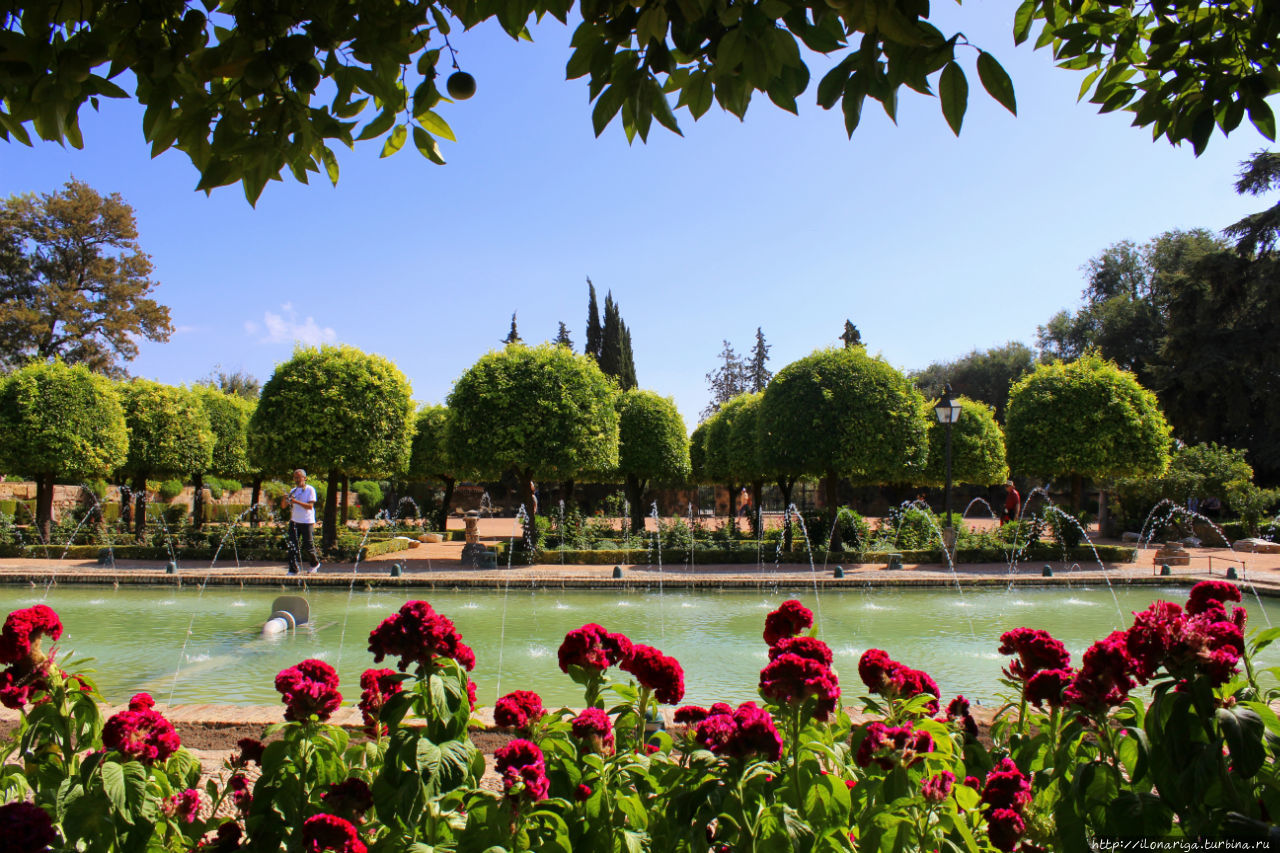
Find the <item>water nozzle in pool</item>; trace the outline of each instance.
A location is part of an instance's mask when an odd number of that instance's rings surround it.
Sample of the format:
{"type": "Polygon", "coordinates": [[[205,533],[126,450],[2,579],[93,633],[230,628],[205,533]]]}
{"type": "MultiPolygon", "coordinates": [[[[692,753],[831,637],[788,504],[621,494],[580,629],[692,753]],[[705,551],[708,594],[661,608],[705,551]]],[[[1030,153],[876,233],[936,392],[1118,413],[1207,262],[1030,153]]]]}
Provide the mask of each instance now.
{"type": "Polygon", "coordinates": [[[306,599],[300,596],[278,596],[273,603],[271,616],[263,626],[262,631],[264,635],[281,633],[306,623],[309,618],[309,605],[306,599]]]}

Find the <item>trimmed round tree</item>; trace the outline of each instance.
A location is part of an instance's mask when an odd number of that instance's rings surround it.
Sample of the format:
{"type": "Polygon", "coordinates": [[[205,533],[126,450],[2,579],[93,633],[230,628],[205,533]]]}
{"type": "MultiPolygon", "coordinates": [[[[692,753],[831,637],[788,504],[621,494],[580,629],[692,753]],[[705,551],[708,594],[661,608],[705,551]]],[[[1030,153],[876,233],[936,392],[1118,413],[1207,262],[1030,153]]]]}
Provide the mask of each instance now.
{"type": "MultiPolygon", "coordinates": [[[[760,459],[763,468],[781,477],[818,476],[826,477],[826,502],[833,518],[839,503],[838,481],[842,475],[865,484],[911,481],[921,473],[927,458],[927,425],[922,414],[925,399],[903,374],[881,359],[868,356],[862,346],[846,348],[821,350],[784,367],[766,387],[760,409],[760,459]]],[[[828,548],[835,549],[840,545],[839,525],[833,525],[833,536],[828,548]]]]}
{"type": "Polygon", "coordinates": [[[185,388],[166,385],[143,379],[134,379],[118,386],[129,431],[128,456],[120,472],[131,478],[135,505],[134,529],[140,539],[146,530],[147,478],[184,477],[194,472],[209,470],[215,441],[208,414],[196,394],[185,388]]]}
{"type": "Polygon", "coordinates": [[[619,471],[626,477],[626,491],[631,510],[632,532],[642,532],[645,515],[642,504],[645,490],[651,482],[686,482],[690,476],[689,443],[684,422],[672,398],[661,396],[652,391],[632,390],[622,393],[618,403],[619,421],[619,471]]]}
{"type": "Polygon", "coordinates": [[[586,472],[616,471],[618,463],[618,416],[615,404],[617,388],[590,357],[575,354],[567,347],[547,344],[532,348],[516,344],[486,354],[458,379],[446,402],[452,414],[446,444],[450,458],[463,469],[484,476],[497,476],[510,469],[516,474],[521,500],[526,509],[533,510],[533,482],[538,479],[564,481],[586,472]]]}
{"type": "Polygon", "coordinates": [[[229,394],[207,385],[196,385],[192,389],[206,411],[214,437],[213,451],[208,469],[193,471],[194,498],[193,503],[193,526],[199,527],[203,525],[204,493],[204,479],[205,475],[240,478],[250,474],[252,470],[248,460],[247,441],[248,424],[255,407],[255,403],[235,394],[229,394]]]}
{"type": "Polygon", "coordinates": [[[740,395],[727,402],[724,407],[730,418],[730,429],[728,439],[728,459],[730,471],[736,481],[751,484],[751,495],[755,511],[749,516],[753,530],[758,536],[764,475],[759,452],[758,432],[760,406],[763,399],[763,391],[740,395]]]}
{"type": "Polygon", "coordinates": [[[732,520],[735,516],[737,497],[735,472],[731,462],[730,438],[732,433],[733,408],[727,400],[704,424],[705,428],[703,444],[703,481],[712,486],[724,485],[728,495],[728,516],[732,520]]]}
{"type": "Polygon", "coordinates": [[[1070,476],[1074,507],[1081,508],[1082,478],[1161,475],[1169,464],[1171,430],[1160,409],[1155,395],[1140,385],[1134,376],[1093,353],[1074,361],[1043,364],[1012,387],[1006,417],[1006,438],[1009,467],[1016,473],[1047,478],[1070,476]]]}
{"type": "Polygon", "coordinates": [[[416,430],[413,438],[408,473],[408,477],[413,480],[437,479],[443,482],[445,487],[443,499],[435,521],[438,528],[443,532],[446,528],[451,501],[457,478],[457,470],[448,454],[446,437],[451,417],[449,409],[442,405],[430,405],[422,408],[416,416],[416,430]]]}
{"type": "Polygon", "coordinates": [[[321,547],[330,550],[336,541],[339,486],[343,477],[382,478],[403,472],[408,464],[412,434],[413,406],[409,381],[391,361],[346,345],[297,349],[291,359],[279,365],[264,386],[249,426],[249,459],[254,468],[282,475],[297,468],[324,473],[327,483],[323,520],[321,547]]]}
{"type": "MultiPolygon", "coordinates": [[[[960,417],[952,426],[952,478],[954,482],[975,485],[992,485],[1005,482],[1008,478],[1004,436],[990,407],[983,403],[959,396],[962,412],[960,417]]],[[[934,486],[944,484],[946,475],[946,460],[945,445],[947,425],[938,422],[931,401],[924,404],[923,416],[928,426],[929,447],[927,465],[922,476],[917,478],[919,483],[934,486]]]]}
{"type": "Polygon", "coordinates": [[[0,463],[8,471],[31,477],[37,484],[36,521],[42,541],[49,542],[54,485],[57,481],[106,476],[125,462],[130,441],[119,396],[112,382],[82,366],[70,367],[60,361],[31,363],[0,380],[0,463]]]}

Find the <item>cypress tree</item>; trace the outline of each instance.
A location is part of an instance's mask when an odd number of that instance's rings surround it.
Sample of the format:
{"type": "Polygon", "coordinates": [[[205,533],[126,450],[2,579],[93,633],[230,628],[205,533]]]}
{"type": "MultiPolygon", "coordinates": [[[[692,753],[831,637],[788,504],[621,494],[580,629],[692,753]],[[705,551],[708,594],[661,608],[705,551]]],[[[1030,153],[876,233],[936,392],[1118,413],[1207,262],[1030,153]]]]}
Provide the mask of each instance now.
{"type": "Polygon", "coordinates": [[[619,378],[620,385],[623,391],[634,389],[638,387],[633,355],[630,331],[624,322],[620,321],[621,333],[621,372],[619,378]]]}
{"type": "Polygon", "coordinates": [[[516,344],[521,343],[522,340],[517,329],[517,317],[516,312],[513,312],[509,332],[507,336],[502,342],[507,345],[516,344]]]}
{"type": "Polygon", "coordinates": [[[599,360],[602,346],[602,332],[595,289],[593,284],[588,276],[587,281],[589,288],[588,320],[586,332],[586,339],[584,347],[584,354],[599,360]]]}
{"type": "Polygon", "coordinates": [[[756,336],[756,341],[751,357],[747,372],[749,391],[756,393],[763,391],[774,375],[766,368],[770,346],[766,344],[762,329],[758,326],[756,336]]]}
{"type": "Polygon", "coordinates": [[[560,320],[559,325],[558,333],[553,343],[561,346],[565,346],[572,349],[573,343],[570,337],[565,323],[560,320]]]}
{"type": "Polygon", "coordinates": [[[600,350],[598,359],[601,370],[607,375],[617,378],[621,376],[622,353],[621,348],[620,319],[617,306],[609,292],[606,296],[604,307],[604,314],[600,350]]]}

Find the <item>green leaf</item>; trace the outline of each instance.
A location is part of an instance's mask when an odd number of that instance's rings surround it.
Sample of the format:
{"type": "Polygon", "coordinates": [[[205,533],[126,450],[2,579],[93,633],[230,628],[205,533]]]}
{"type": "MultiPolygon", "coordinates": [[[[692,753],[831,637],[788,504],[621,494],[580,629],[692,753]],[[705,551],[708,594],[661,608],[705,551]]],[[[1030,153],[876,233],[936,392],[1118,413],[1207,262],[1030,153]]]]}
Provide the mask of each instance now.
{"type": "Polygon", "coordinates": [[[939,83],[939,97],[945,119],[955,135],[959,135],[965,112],[967,108],[968,84],[963,71],[957,63],[953,61],[944,66],[939,83]]]}
{"type": "Polygon", "coordinates": [[[1036,0],[1024,0],[1015,12],[1013,32],[1015,44],[1022,44],[1029,37],[1034,18],[1036,0]]]}
{"type": "Polygon", "coordinates": [[[108,761],[101,765],[101,775],[104,791],[115,813],[123,818],[126,823],[132,823],[127,811],[127,799],[124,769],[118,762],[108,761]]]}
{"type": "Polygon", "coordinates": [[[419,152],[430,161],[439,165],[444,165],[445,161],[434,138],[421,128],[414,126],[413,133],[415,145],[419,152]]]}
{"type": "Polygon", "coordinates": [[[390,129],[394,123],[397,115],[396,111],[391,109],[385,109],[378,116],[367,124],[356,138],[358,142],[378,137],[390,129]]]}
{"type": "Polygon", "coordinates": [[[407,140],[408,132],[406,125],[398,125],[385,142],[380,156],[384,158],[393,155],[401,149],[407,140]]]}
{"type": "Polygon", "coordinates": [[[1274,142],[1276,138],[1276,125],[1274,115],[1268,104],[1260,99],[1254,99],[1248,104],[1247,109],[1250,121],[1261,134],[1269,140],[1274,142]]]}
{"type": "Polygon", "coordinates": [[[339,176],[339,165],[335,156],[331,149],[326,146],[321,148],[321,158],[328,177],[333,185],[337,184],[339,176]]]}
{"type": "Polygon", "coordinates": [[[984,87],[990,95],[1013,114],[1017,115],[1016,100],[1013,85],[1009,76],[995,58],[986,52],[980,52],[977,62],[977,68],[980,80],[984,87]]]}
{"type": "Polygon", "coordinates": [[[1215,715],[1229,748],[1234,773],[1246,778],[1251,777],[1261,768],[1266,759],[1266,750],[1263,743],[1263,734],[1265,727],[1262,717],[1249,708],[1237,705],[1231,708],[1219,708],[1215,715]]]}
{"type": "Polygon", "coordinates": [[[427,110],[417,117],[423,128],[430,133],[453,142],[457,141],[455,135],[446,121],[437,114],[430,110],[427,110]]]}

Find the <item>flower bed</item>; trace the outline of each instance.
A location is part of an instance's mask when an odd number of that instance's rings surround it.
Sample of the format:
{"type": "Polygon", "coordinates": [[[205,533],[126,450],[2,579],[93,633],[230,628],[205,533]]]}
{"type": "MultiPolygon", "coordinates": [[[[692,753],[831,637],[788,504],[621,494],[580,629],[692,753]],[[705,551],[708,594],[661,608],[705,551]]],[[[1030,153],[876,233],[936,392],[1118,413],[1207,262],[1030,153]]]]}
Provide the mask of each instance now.
{"type": "Polygon", "coordinates": [[[842,705],[846,695],[830,649],[814,635],[812,611],[792,600],[765,618],[758,702],[677,707],[674,731],[654,730],[652,711],[659,705],[680,706],[685,686],[681,663],[659,650],[591,623],[569,632],[558,650],[559,668],[585,691],[582,712],[546,708],[538,695],[521,689],[498,699],[494,718],[516,736],[494,755],[501,790],[480,788],[485,761],[468,736],[475,704],[474,655],[450,620],[423,601],[408,602],[368,636],[374,663],[396,664],[363,673],[358,703],[366,729],[355,736],[327,722],[344,699],[336,672],[325,662],[309,658],[278,673],[285,721],[268,729],[280,737],[267,745],[246,738],[218,778],[197,790],[199,766],[146,693],[103,722],[92,683],[42,647],[64,631],[57,614],[43,604],[10,613],[0,634],[0,702],[23,712],[14,738],[0,745],[0,836],[13,853],[213,850],[386,851],[751,851],[1086,851],[1095,838],[1267,839],[1280,808],[1280,720],[1269,706],[1275,692],[1260,689],[1250,657],[1280,634],[1270,629],[1245,640],[1240,590],[1227,582],[1207,581],[1194,586],[1184,606],[1158,601],[1085,651],[1078,667],[1062,644],[1042,630],[1018,627],[991,641],[1009,660],[1004,672],[1011,696],[990,729],[990,744],[980,740],[967,701],[883,649],[869,649],[858,663],[864,706],[879,718],[855,726],[842,705]],[[245,773],[250,764],[261,768],[256,784],[245,773]],[[1149,702],[1134,692],[1146,684],[1149,702]]]}

